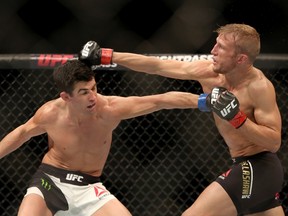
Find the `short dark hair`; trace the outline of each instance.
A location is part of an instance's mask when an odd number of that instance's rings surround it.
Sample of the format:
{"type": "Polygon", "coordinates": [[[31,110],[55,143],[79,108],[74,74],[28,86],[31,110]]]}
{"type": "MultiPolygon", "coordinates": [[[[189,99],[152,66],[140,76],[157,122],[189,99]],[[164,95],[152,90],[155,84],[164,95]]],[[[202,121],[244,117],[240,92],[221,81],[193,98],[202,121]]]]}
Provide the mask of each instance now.
{"type": "Polygon", "coordinates": [[[59,66],[54,70],[53,74],[53,78],[57,87],[60,92],[64,91],[71,95],[74,89],[74,85],[79,82],[84,81],[84,82],[88,82],[95,78],[95,74],[93,70],[88,66],[82,62],[78,60],[70,60],[72,61],[68,61],[64,64],[59,66]]]}

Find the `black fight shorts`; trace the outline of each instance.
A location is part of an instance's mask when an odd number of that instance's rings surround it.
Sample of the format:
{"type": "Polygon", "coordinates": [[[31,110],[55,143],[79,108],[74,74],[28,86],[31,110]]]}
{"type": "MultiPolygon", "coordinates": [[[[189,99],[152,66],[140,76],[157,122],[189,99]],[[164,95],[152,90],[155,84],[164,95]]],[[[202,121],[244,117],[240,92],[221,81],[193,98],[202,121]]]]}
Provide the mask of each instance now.
{"type": "Polygon", "coordinates": [[[233,158],[233,165],[228,171],[219,176],[216,180],[226,191],[232,200],[237,210],[238,215],[249,214],[260,212],[276,207],[281,205],[279,199],[279,192],[281,191],[284,181],[284,175],[283,168],[279,159],[275,153],[267,152],[263,152],[255,155],[244,157],[233,158]]]}

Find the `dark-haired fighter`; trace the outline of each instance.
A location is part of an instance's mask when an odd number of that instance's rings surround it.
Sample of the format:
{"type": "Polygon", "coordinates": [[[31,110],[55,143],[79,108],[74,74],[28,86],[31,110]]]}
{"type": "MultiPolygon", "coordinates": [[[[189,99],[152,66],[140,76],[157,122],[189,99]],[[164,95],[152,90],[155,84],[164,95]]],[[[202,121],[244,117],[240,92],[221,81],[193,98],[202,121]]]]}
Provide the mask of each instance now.
{"type": "MultiPolygon", "coordinates": [[[[0,142],[0,158],[14,151],[30,139],[41,134],[47,134],[49,147],[38,170],[33,177],[26,194],[19,209],[18,216],[49,216],[53,215],[60,216],[132,216],[127,208],[106,189],[100,178],[110,150],[112,139],[112,133],[122,120],[144,115],[164,109],[184,109],[197,108],[199,96],[191,93],[173,91],[161,94],[140,97],[136,96],[125,97],[115,96],[107,96],[97,93],[97,87],[93,71],[85,64],[78,60],[66,62],[67,63],[56,68],[53,75],[60,92],[60,97],[43,104],[29,120],[6,135],[0,142]]],[[[211,108],[208,95],[200,98],[203,103],[211,108]]]]}

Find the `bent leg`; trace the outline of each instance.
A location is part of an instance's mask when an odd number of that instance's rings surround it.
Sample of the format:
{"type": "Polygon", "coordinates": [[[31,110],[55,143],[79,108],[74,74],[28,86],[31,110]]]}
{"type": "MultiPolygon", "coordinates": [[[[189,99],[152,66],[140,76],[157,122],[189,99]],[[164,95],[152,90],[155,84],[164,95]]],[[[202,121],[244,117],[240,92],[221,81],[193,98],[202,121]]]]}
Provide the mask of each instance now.
{"type": "Polygon", "coordinates": [[[113,199],[109,201],[103,206],[95,212],[92,216],[116,216],[114,215],[121,216],[132,216],[132,215],[126,207],[117,199],[113,199]]]}
{"type": "Polygon", "coordinates": [[[25,216],[29,215],[38,216],[52,216],[52,214],[50,210],[48,209],[44,200],[40,195],[34,194],[29,194],[23,198],[22,202],[19,208],[18,215],[19,216],[25,216]]]}
{"type": "Polygon", "coordinates": [[[199,196],[196,200],[182,215],[183,216],[228,216],[226,215],[233,216],[237,216],[237,211],[230,197],[229,196],[220,184],[216,182],[212,182],[199,196]]]}

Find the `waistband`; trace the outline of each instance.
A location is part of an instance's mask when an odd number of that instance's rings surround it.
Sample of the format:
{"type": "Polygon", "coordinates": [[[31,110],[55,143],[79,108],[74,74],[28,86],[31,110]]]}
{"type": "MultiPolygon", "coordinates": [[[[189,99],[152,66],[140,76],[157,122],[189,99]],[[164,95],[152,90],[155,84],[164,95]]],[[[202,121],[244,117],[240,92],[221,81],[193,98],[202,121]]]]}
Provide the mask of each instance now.
{"type": "Polygon", "coordinates": [[[243,156],[232,158],[233,163],[236,164],[247,160],[260,158],[261,157],[265,155],[275,155],[274,153],[266,151],[262,152],[252,155],[248,156],[243,156]]]}
{"type": "Polygon", "coordinates": [[[100,177],[97,177],[86,174],[79,171],[71,171],[63,169],[46,164],[42,163],[39,167],[39,170],[43,171],[45,173],[53,176],[60,179],[61,182],[76,185],[86,185],[96,183],[101,181],[100,177]]]}

